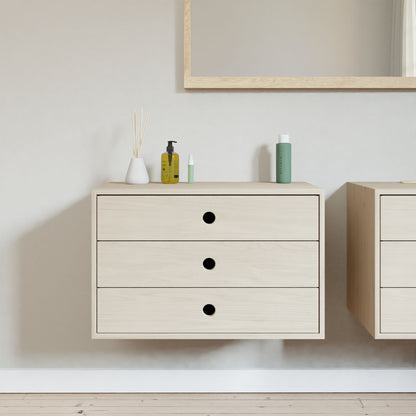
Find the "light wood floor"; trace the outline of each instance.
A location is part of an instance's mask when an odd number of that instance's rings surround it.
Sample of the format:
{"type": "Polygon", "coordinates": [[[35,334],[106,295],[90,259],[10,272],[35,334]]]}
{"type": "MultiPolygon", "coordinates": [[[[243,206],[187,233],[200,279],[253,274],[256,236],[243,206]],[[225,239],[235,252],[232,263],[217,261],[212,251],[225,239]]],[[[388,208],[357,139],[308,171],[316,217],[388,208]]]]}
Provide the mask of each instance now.
{"type": "Polygon", "coordinates": [[[82,415],[86,416],[93,415],[131,416],[136,415],[207,415],[217,416],[234,415],[330,415],[338,416],[349,415],[416,415],[416,394],[266,394],[259,394],[254,394],[0,394],[0,415],[8,415],[12,416],[21,415],[82,415]]]}

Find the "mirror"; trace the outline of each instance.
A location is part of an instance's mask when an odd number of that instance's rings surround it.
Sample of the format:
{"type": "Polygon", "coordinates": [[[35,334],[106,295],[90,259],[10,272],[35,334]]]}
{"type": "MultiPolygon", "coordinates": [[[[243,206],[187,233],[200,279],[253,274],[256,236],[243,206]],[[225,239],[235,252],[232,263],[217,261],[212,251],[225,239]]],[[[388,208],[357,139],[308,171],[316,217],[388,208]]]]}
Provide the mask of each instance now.
{"type": "Polygon", "coordinates": [[[185,0],[185,88],[271,88],[288,89],[292,88],[339,89],[353,88],[358,89],[416,89],[416,0],[185,0]]]}

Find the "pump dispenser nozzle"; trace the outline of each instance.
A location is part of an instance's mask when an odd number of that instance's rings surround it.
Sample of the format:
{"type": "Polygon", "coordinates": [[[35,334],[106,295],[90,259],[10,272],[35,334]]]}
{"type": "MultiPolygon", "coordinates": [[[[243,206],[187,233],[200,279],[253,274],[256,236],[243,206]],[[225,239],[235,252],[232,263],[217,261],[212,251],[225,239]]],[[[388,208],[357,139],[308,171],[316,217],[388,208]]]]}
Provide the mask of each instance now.
{"type": "Polygon", "coordinates": [[[168,145],[166,149],[167,152],[171,154],[172,153],[174,152],[174,145],[173,147],[172,143],[177,143],[177,141],[170,140],[169,142],[168,140],[168,145]]]}
{"type": "Polygon", "coordinates": [[[172,160],[172,155],[174,151],[174,145],[173,147],[172,143],[177,143],[177,141],[170,140],[169,142],[168,140],[168,145],[166,149],[167,153],[168,153],[169,165],[170,166],[171,166],[172,160]]]}

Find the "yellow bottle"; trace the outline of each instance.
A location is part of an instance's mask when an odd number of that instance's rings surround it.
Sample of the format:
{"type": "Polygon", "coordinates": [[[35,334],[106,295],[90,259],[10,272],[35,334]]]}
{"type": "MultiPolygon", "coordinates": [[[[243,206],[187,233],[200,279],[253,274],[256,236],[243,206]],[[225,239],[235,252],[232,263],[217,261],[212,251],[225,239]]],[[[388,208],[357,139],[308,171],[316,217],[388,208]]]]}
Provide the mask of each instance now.
{"type": "Polygon", "coordinates": [[[179,183],[179,155],[174,152],[174,148],[172,143],[178,143],[175,141],[168,141],[168,145],[166,149],[166,152],[161,155],[161,179],[162,183],[169,184],[179,183]]]}

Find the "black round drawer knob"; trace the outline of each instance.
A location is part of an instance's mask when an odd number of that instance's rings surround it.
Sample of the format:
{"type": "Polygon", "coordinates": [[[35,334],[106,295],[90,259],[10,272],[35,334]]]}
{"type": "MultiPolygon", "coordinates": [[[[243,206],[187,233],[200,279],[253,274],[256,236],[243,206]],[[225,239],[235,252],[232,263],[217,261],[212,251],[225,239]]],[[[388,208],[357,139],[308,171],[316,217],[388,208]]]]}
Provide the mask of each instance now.
{"type": "Polygon", "coordinates": [[[203,221],[208,224],[212,224],[215,220],[216,218],[214,213],[212,212],[205,212],[203,216],[203,221]]]}
{"type": "Polygon", "coordinates": [[[215,313],[215,309],[214,305],[210,304],[206,304],[203,308],[203,311],[206,315],[211,316],[215,313]]]}
{"type": "Polygon", "coordinates": [[[203,262],[203,267],[208,270],[212,270],[215,267],[216,263],[214,259],[210,258],[205,258],[203,262]]]}

